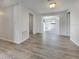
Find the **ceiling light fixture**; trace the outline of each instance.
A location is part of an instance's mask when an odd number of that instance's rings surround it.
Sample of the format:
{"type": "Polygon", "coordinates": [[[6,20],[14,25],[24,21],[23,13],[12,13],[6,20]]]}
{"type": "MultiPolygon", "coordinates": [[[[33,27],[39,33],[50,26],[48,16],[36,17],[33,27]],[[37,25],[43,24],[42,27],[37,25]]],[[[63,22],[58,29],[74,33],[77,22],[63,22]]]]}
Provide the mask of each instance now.
{"type": "Polygon", "coordinates": [[[1,11],[0,10],[0,15],[4,15],[5,14],[1,11]]]}
{"type": "Polygon", "coordinates": [[[55,8],[56,7],[56,3],[50,3],[49,6],[51,8],[55,8]]]}

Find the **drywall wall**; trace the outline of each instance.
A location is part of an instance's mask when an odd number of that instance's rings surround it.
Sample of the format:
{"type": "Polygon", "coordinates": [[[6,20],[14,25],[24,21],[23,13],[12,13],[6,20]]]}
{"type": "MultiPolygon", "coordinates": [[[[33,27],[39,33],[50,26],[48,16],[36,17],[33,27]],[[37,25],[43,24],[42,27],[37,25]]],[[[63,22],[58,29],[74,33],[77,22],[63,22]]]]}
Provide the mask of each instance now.
{"type": "Polygon", "coordinates": [[[13,22],[14,26],[14,38],[15,42],[20,43],[23,41],[24,41],[29,38],[29,30],[28,32],[29,28],[28,30],[29,26],[29,22],[28,18],[29,20],[28,15],[28,10],[23,7],[21,6],[23,5],[17,5],[15,6],[14,7],[14,11],[13,9],[14,12],[13,17],[14,15],[13,19],[14,17],[14,24],[13,22]]]}
{"type": "Polygon", "coordinates": [[[33,26],[33,34],[37,33],[39,30],[38,31],[37,26],[39,28],[36,23],[37,21],[38,23],[38,18],[40,17],[37,17],[38,13],[36,13],[33,11],[25,7],[24,8],[21,4],[18,4],[8,7],[4,10],[5,12],[5,16],[1,16],[0,19],[0,39],[1,39],[13,42],[19,44],[28,39],[29,37],[29,13],[32,13],[34,17],[33,18],[33,23],[34,21],[33,26]]]}
{"type": "Polygon", "coordinates": [[[8,40],[13,38],[13,30],[12,32],[13,28],[12,20],[13,22],[12,18],[13,20],[12,15],[12,8],[8,8],[10,9],[5,11],[4,9],[3,11],[4,15],[1,16],[0,14],[0,39],[8,40]],[[8,17],[9,15],[9,19],[8,17]],[[7,11],[7,12],[6,13],[6,11],[7,11]]]}
{"type": "Polygon", "coordinates": [[[71,40],[76,44],[79,46],[79,9],[78,4],[79,6],[79,1],[71,8],[70,12],[71,10],[71,40]]]}
{"type": "MultiPolygon", "coordinates": [[[[12,6],[5,9],[5,17],[4,17],[6,19],[2,20],[2,22],[5,22],[1,26],[3,26],[3,28],[0,28],[3,29],[4,28],[4,30],[3,31],[5,35],[2,36],[0,35],[1,39],[4,39],[4,40],[11,41],[11,42],[18,43],[18,44],[25,40],[29,37],[29,33],[28,33],[28,26],[30,26],[28,24],[29,21],[28,20],[29,18],[28,18],[28,10],[25,9],[23,8],[22,5],[19,4],[12,6]],[[4,26],[3,25],[4,25],[4,26]]],[[[1,35],[2,33],[0,33],[1,35]]]]}
{"type": "Polygon", "coordinates": [[[13,28],[14,30],[13,25],[13,8],[12,7],[7,9],[6,8],[5,15],[5,21],[4,19],[5,23],[5,27],[4,25],[5,29],[5,36],[7,37],[6,40],[14,39],[13,38],[14,33],[13,35],[13,28]]]}
{"type": "MultiPolygon", "coordinates": [[[[4,15],[0,15],[0,39],[4,38],[2,37],[7,38],[5,31],[6,32],[7,31],[6,26],[7,19],[6,21],[5,18],[6,15],[4,10],[1,11],[5,14],[4,15]]],[[[7,33],[7,35],[8,35],[8,34],[7,33]]]]}
{"type": "MultiPolygon", "coordinates": [[[[22,42],[29,38],[29,25],[30,27],[29,22],[29,14],[30,12],[33,16],[33,34],[35,34],[37,29],[35,28],[37,28],[36,25],[37,25],[36,22],[36,16],[35,18],[36,14],[36,13],[31,10],[27,9],[28,8],[21,6],[23,5],[17,5],[16,7],[15,5],[14,12],[14,31],[15,35],[14,33],[15,40],[16,42],[20,43],[18,42],[22,42]],[[17,41],[16,40],[17,38],[17,41]]],[[[37,20],[38,20],[38,19],[37,18],[37,20]]]]}
{"type": "Polygon", "coordinates": [[[36,26],[35,32],[38,33],[42,33],[41,28],[42,28],[41,25],[42,27],[42,22],[41,15],[40,14],[36,14],[36,24],[35,28],[36,26]]]}
{"type": "Polygon", "coordinates": [[[61,14],[60,17],[60,35],[70,36],[70,20],[68,16],[70,16],[66,13],[68,12],[65,12],[61,14]]]}

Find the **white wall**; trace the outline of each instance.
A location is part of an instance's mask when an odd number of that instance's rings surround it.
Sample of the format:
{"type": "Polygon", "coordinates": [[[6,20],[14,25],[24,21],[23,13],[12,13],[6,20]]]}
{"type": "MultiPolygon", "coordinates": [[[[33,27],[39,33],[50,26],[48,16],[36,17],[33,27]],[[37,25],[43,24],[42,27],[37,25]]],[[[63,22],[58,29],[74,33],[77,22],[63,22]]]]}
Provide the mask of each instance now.
{"type": "Polygon", "coordinates": [[[78,4],[79,6],[79,1],[71,8],[70,12],[71,10],[71,40],[76,44],[79,46],[79,9],[78,4]]]}
{"type": "Polygon", "coordinates": [[[60,35],[70,36],[70,30],[69,32],[70,28],[70,21],[69,17],[66,16],[68,16],[67,13],[68,12],[65,12],[61,14],[60,17],[60,35]]]}
{"type": "Polygon", "coordinates": [[[13,19],[14,17],[14,36],[15,42],[19,42],[18,43],[23,41],[29,38],[29,21],[28,10],[26,9],[21,5],[16,5],[18,6],[14,6],[14,12],[13,17],[14,15],[13,19]]]}
{"type": "MultiPolygon", "coordinates": [[[[29,24],[28,26],[29,22],[28,18],[29,20],[28,15],[28,10],[25,9],[21,6],[23,5],[18,4],[13,6],[12,6],[5,9],[5,21],[4,19],[5,23],[6,24],[2,24],[6,26],[2,26],[5,28],[4,33],[5,31],[5,36],[2,37],[1,35],[1,37],[2,39],[16,43],[18,43],[18,44],[27,39],[28,39],[29,35],[28,31],[29,29],[28,30],[29,24]]],[[[1,33],[0,32],[0,34],[1,34],[1,33]]]]}
{"type": "Polygon", "coordinates": [[[36,14],[36,27],[35,32],[38,33],[42,33],[41,27],[42,29],[41,25],[42,27],[42,19],[40,14],[36,14]]]}
{"type": "Polygon", "coordinates": [[[39,29],[38,25],[39,27],[38,23],[35,23],[41,21],[37,19],[39,19],[39,17],[38,13],[36,13],[33,11],[25,7],[24,8],[21,4],[18,4],[11,6],[5,9],[5,16],[1,16],[0,19],[0,39],[1,39],[13,42],[18,44],[23,42],[24,41],[29,38],[29,13],[32,13],[34,17],[33,23],[34,21],[33,26],[33,32],[34,34],[40,31],[41,30],[37,30],[39,29]],[[38,18],[37,16],[38,14],[38,18]]]}
{"type": "MultiPolygon", "coordinates": [[[[7,34],[7,35],[9,34],[5,33],[7,31],[6,26],[7,19],[6,21],[5,18],[6,15],[4,14],[5,15],[0,15],[0,39],[7,38],[9,38],[5,35],[7,34]]],[[[2,11],[4,13],[5,13],[3,9],[2,11]]]]}

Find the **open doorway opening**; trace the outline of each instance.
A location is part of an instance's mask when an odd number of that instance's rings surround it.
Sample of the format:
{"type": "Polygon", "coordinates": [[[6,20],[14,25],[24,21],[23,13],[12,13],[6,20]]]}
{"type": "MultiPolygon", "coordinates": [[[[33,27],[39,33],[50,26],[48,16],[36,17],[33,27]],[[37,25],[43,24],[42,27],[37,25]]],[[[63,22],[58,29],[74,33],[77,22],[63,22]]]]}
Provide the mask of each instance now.
{"type": "Polygon", "coordinates": [[[33,14],[31,13],[29,13],[29,35],[33,35],[33,14]]]}
{"type": "Polygon", "coordinates": [[[50,33],[55,34],[59,34],[59,16],[44,16],[43,19],[43,33],[50,33]]]}
{"type": "Polygon", "coordinates": [[[47,39],[45,38],[51,39],[46,41],[49,41],[53,39],[57,39],[59,36],[59,30],[60,26],[59,28],[60,24],[59,26],[60,21],[58,20],[60,20],[60,16],[58,15],[54,15],[56,16],[43,16],[42,18],[43,30],[43,34],[42,32],[43,36],[43,39],[47,39]]]}

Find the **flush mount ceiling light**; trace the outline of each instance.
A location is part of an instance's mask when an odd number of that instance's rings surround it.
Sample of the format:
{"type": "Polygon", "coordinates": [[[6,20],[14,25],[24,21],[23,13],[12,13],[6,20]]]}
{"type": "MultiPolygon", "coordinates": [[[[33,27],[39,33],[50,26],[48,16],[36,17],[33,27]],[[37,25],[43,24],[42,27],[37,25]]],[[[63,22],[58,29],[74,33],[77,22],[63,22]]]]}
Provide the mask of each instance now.
{"type": "Polygon", "coordinates": [[[55,8],[56,7],[56,3],[55,2],[57,1],[53,0],[48,0],[49,7],[51,8],[55,8]]]}
{"type": "Polygon", "coordinates": [[[55,8],[56,7],[56,3],[50,3],[49,6],[51,8],[55,8]]]}
{"type": "Polygon", "coordinates": [[[0,10],[0,15],[4,15],[5,14],[1,11],[0,10]]]}

